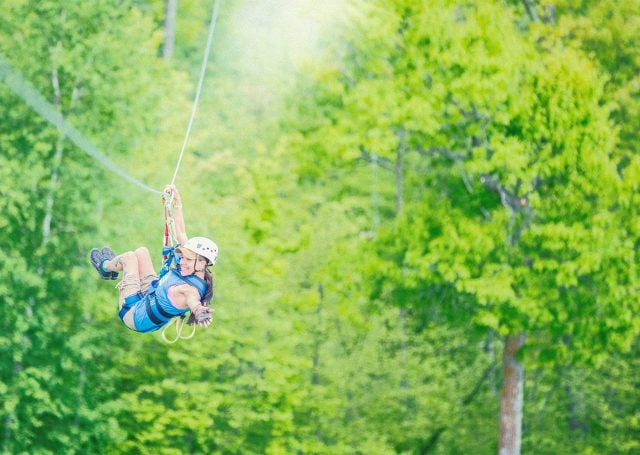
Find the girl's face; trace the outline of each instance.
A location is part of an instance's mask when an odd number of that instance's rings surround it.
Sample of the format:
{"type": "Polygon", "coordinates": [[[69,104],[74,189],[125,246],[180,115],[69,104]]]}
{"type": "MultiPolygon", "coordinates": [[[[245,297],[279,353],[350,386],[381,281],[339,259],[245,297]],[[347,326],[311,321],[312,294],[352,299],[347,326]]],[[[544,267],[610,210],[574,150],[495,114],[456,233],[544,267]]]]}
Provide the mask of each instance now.
{"type": "Polygon", "coordinates": [[[192,274],[196,270],[200,271],[204,269],[206,264],[206,259],[198,259],[196,267],[196,259],[189,259],[182,257],[180,261],[180,268],[182,276],[187,276],[192,274]]]}

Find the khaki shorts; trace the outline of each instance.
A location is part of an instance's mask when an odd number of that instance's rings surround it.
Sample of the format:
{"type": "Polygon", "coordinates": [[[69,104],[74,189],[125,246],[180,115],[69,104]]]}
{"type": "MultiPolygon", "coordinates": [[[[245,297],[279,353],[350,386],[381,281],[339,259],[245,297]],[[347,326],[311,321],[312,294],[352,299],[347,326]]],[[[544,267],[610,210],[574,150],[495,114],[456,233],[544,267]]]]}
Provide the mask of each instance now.
{"type": "MultiPolygon", "coordinates": [[[[130,274],[126,276],[118,283],[117,287],[120,295],[119,300],[119,309],[121,309],[124,303],[124,299],[139,292],[143,294],[147,293],[152,282],[159,278],[155,273],[147,275],[141,279],[139,275],[130,274]]],[[[134,308],[133,307],[122,317],[123,321],[128,328],[135,330],[135,326],[133,320],[133,312],[134,308]]]]}

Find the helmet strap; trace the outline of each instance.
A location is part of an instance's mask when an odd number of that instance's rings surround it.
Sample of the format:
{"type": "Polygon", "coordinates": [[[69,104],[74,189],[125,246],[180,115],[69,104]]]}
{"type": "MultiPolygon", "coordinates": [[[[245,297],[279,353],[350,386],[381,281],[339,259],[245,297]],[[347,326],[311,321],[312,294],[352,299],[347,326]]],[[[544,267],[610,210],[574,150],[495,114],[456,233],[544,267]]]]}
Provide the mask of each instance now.
{"type": "Polygon", "coordinates": [[[194,272],[191,274],[195,274],[197,272],[204,272],[206,269],[206,263],[204,268],[200,270],[196,269],[196,267],[198,260],[200,257],[201,256],[197,253],[196,252],[196,256],[194,264],[194,272]]]}

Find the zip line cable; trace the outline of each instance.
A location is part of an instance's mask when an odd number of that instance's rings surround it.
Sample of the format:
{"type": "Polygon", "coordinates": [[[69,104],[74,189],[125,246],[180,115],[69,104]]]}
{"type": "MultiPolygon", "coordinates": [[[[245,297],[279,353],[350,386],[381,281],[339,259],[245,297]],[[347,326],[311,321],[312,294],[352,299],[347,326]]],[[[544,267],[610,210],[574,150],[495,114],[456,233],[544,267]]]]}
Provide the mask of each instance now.
{"type": "MultiPolygon", "coordinates": [[[[86,138],[72,125],[28,82],[19,74],[0,52],[0,79],[18,96],[37,113],[49,122],[92,158],[117,175],[136,186],[152,193],[162,195],[163,193],[141,182],[128,174],[122,169],[108,159],[108,157],[86,138]]],[[[201,68],[199,80],[191,115],[181,150],[172,179],[171,184],[174,184],[186,147],[197,109],[207,66],[217,20],[220,0],[216,0],[213,8],[206,47],[201,68]]]]}
{"type": "Polygon", "coordinates": [[[163,193],[152,188],[132,177],[119,167],[113,163],[95,146],[87,139],[74,127],[68,122],[64,118],[39,92],[16,71],[4,57],[0,53],[0,79],[17,95],[35,111],[47,120],[92,158],[122,178],[143,189],[158,194],[163,193]]]}
{"type": "Polygon", "coordinates": [[[216,0],[212,12],[206,46],[201,67],[200,75],[192,110],[191,116],[187,128],[184,140],[172,179],[170,184],[174,184],[182,159],[188,140],[197,109],[202,89],[203,82],[210,53],[215,28],[217,20],[219,6],[220,0],[216,0]]]}

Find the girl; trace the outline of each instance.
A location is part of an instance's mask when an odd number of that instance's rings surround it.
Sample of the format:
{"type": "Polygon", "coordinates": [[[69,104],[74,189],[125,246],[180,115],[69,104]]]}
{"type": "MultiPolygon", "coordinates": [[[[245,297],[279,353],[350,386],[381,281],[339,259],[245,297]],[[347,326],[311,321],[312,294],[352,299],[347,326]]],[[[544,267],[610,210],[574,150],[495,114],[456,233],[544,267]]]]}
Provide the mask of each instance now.
{"type": "Polygon", "coordinates": [[[177,268],[171,268],[159,278],[154,269],[149,251],[146,247],[140,247],[133,251],[129,251],[116,256],[110,248],[106,247],[101,249],[93,248],[90,253],[90,261],[101,277],[106,280],[118,278],[118,271],[123,273],[121,282],[117,286],[119,293],[119,315],[124,324],[132,330],[139,332],[151,332],[159,329],[166,324],[174,317],[183,315],[187,312],[192,311],[187,324],[196,324],[207,327],[211,324],[212,309],[208,306],[213,296],[213,279],[208,267],[214,265],[217,259],[218,247],[213,241],[204,237],[187,238],[180,195],[175,185],[168,185],[164,192],[173,195],[176,240],[180,243],[175,250],[177,268]]]}

